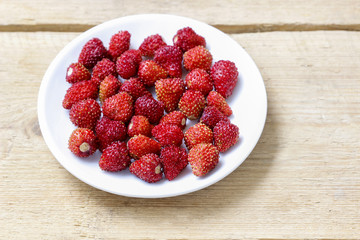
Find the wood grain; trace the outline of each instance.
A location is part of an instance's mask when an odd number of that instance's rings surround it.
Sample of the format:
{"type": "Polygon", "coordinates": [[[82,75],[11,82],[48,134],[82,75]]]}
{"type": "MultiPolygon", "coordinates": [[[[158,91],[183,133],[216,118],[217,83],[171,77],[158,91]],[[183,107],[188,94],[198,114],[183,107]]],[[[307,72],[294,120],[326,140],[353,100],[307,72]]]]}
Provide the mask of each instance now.
{"type": "Polygon", "coordinates": [[[17,32],[0,34],[0,79],[1,108],[0,163],[0,239],[61,239],[237,239],[241,238],[292,239],[306,238],[355,239],[359,237],[360,227],[360,143],[359,139],[360,125],[360,33],[347,31],[316,31],[312,32],[284,32],[235,34],[229,35],[247,50],[257,64],[263,76],[267,90],[269,107],[267,121],[261,139],[249,157],[237,170],[220,182],[203,190],[183,196],[161,199],[140,199],[117,196],[92,188],[69,174],[52,156],[42,138],[37,121],[37,95],[43,74],[53,58],[77,33],[36,32],[32,33],[17,32]]]}
{"type": "Polygon", "coordinates": [[[0,4],[0,15],[2,19],[0,25],[0,31],[82,31],[108,20],[129,15],[143,13],[158,13],[179,15],[196,19],[207,23],[229,33],[271,31],[282,31],[333,30],[360,30],[360,2],[356,0],[331,1],[319,0],[312,1],[286,0],[269,0],[263,1],[241,0],[225,0],[220,2],[215,0],[197,1],[167,0],[163,1],[145,0],[134,1],[126,0],[117,1],[107,0],[103,1],[91,0],[86,2],[69,0],[61,1],[60,5],[58,1],[38,0],[33,1],[19,0],[14,1],[2,0],[0,4]]]}

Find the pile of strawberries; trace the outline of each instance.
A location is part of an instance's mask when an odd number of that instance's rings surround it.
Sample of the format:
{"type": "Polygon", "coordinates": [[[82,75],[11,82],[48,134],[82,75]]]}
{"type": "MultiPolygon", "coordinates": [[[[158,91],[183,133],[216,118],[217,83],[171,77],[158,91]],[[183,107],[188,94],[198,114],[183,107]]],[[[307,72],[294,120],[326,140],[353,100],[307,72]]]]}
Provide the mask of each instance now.
{"type": "Polygon", "coordinates": [[[239,128],[230,122],[229,117],[232,111],[226,100],[232,93],[238,79],[238,72],[234,63],[228,60],[221,60],[214,63],[212,55],[206,47],[206,40],[188,26],[177,31],[172,45],[168,45],[158,33],[145,38],[138,49],[130,49],[131,34],[124,30],[112,35],[107,49],[99,38],[90,39],[83,47],[76,63],[72,63],[67,69],[66,81],[71,84],[64,97],[62,104],[64,108],[68,109],[71,122],[77,127],[72,133],[68,142],[69,149],[78,157],[87,157],[98,150],[102,153],[98,164],[102,170],[113,172],[129,169],[132,174],[147,182],[157,182],[164,177],[169,180],[175,179],[189,163],[195,176],[204,176],[218,164],[220,152],[225,152],[239,140],[239,128]],[[187,120],[198,120],[196,124],[184,131],[187,120]],[[152,97],[151,89],[155,90],[156,98],[152,97]],[[186,148],[182,147],[183,140],[186,148]]]}

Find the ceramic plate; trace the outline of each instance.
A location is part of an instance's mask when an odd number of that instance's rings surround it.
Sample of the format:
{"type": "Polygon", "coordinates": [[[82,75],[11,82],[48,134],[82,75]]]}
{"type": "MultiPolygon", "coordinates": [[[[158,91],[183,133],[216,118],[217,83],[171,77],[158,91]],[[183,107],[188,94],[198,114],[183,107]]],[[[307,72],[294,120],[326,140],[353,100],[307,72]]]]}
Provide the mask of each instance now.
{"type": "MultiPolygon", "coordinates": [[[[191,19],[178,16],[158,14],[146,14],[129,16],[109,21],[94,27],[78,36],[65,47],[60,52],[52,62],[44,75],[39,92],[38,103],[38,114],[40,127],[45,141],[52,153],[62,166],[77,178],[94,187],[115,194],[132,197],[152,198],[171,197],[197,191],[213,184],[224,178],[241,165],[251,152],[260,138],[266,118],[267,102],[265,87],[260,72],[251,58],[241,46],[226,34],[204,23],[191,19]],[[66,91],[70,85],[65,81],[66,69],[71,63],[76,62],[82,47],[90,38],[97,37],[103,41],[104,45],[108,46],[111,36],[121,30],[128,30],[131,34],[131,48],[138,48],[146,36],[159,33],[168,44],[172,44],[172,38],[177,30],[189,26],[206,39],[207,47],[213,56],[213,62],[220,60],[234,61],[239,71],[239,79],[232,96],[227,99],[233,111],[230,120],[240,128],[240,139],[238,143],[225,153],[221,153],[219,163],[213,171],[203,177],[193,176],[190,165],[176,178],[172,182],[164,179],[156,183],[149,184],[139,179],[126,170],[115,173],[106,172],[101,170],[97,164],[101,154],[98,150],[95,155],[84,159],[76,157],[68,149],[67,142],[71,133],[75,128],[68,118],[69,111],[62,108],[62,101],[66,91]]],[[[187,128],[195,123],[187,121],[187,128]]]]}

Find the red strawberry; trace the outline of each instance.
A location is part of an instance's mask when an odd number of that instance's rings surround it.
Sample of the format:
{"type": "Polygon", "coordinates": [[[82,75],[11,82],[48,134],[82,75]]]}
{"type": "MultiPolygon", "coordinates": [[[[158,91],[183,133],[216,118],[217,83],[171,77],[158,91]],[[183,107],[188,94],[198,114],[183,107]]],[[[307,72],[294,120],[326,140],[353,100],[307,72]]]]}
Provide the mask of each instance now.
{"type": "Polygon", "coordinates": [[[138,160],[137,160],[131,164],[129,168],[130,172],[139,178],[149,183],[152,183],[157,182],[161,180],[163,176],[162,173],[162,169],[160,161],[160,158],[155,154],[148,154],[143,156],[138,160]]]}
{"type": "Polygon", "coordinates": [[[160,123],[161,124],[172,124],[176,125],[182,129],[183,130],[186,126],[186,119],[187,119],[185,115],[180,111],[173,111],[166,115],[161,118],[160,123]]]}
{"type": "Polygon", "coordinates": [[[160,65],[154,61],[152,60],[147,60],[140,63],[138,74],[140,78],[146,87],[152,87],[158,79],[166,78],[168,76],[168,72],[160,65]]]}
{"type": "Polygon", "coordinates": [[[83,47],[79,56],[78,61],[80,63],[84,65],[87,69],[91,69],[95,66],[97,62],[108,56],[108,53],[102,42],[99,38],[93,38],[87,42],[83,47]]]}
{"type": "Polygon", "coordinates": [[[109,58],[104,58],[95,65],[92,71],[92,78],[96,77],[97,78],[102,80],[109,75],[115,75],[113,76],[117,77],[116,67],[115,63],[108,59],[109,58]]]}
{"type": "Polygon", "coordinates": [[[124,79],[128,79],[136,75],[139,67],[139,65],[142,60],[141,54],[140,50],[130,49],[121,54],[121,56],[117,59],[116,64],[116,69],[119,75],[124,79]]]}
{"type": "Polygon", "coordinates": [[[67,90],[63,100],[62,105],[65,109],[70,109],[74,103],[79,102],[77,101],[83,100],[89,98],[96,99],[98,96],[98,89],[97,84],[91,81],[83,81],[75,83],[67,90]]]}
{"type": "Polygon", "coordinates": [[[127,123],[131,118],[133,114],[133,100],[131,96],[127,93],[125,92],[121,92],[106,99],[105,100],[103,106],[103,115],[113,120],[121,121],[125,123],[127,123]]]}
{"type": "Polygon", "coordinates": [[[209,92],[213,89],[213,84],[210,76],[206,71],[202,69],[196,68],[187,74],[185,78],[185,82],[188,89],[196,90],[201,92],[204,96],[207,96],[209,92]]]}
{"type": "Polygon", "coordinates": [[[148,36],[148,37],[144,39],[139,48],[140,52],[141,51],[142,56],[153,57],[156,50],[163,46],[167,45],[159,34],[155,34],[155,35],[148,36]]]}
{"type": "Polygon", "coordinates": [[[100,85],[103,80],[104,79],[102,79],[98,77],[92,76],[90,80],[91,82],[95,83],[98,88],[99,88],[100,85]]]}
{"type": "Polygon", "coordinates": [[[125,81],[120,88],[120,91],[124,91],[128,93],[132,96],[135,101],[140,97],[146,95],[152,97],[152,95],[150,91],[146,89],[146,88],[139,78],[130,78],[130,79],[125,81]]]}
{"type": "Polygon", "coordinates": [[[196,145],[202,143],[213,143],[213,133],[211,129],[209,127],[202,123],[197,123],[191,127],[185,132],[184,137],[184,141],[186,146],[189,150],[196,145]]]}
{"type": "Polygon", "coordinates": [[[182,75],[182,60],[183,54],[180,48],[179,48],[175,46],[170,46],[166,45],[161,47],[157,50],[156,51],[154,57],[154,61],[156,62],[165,68],[169,74],[170,77],[175,77],[180,78],[182,75]]]}
{"type": "Polygon", "coordinates": [[[179,47],[184,52],[188,51],[190,49],[199,45],[204,46],[205,48],[206,44],[205,38],[197,34],[196,33],[193,29],[189,27],[184,27],[186,28],[179,29],[176,34],[173,38],[173,42],[175,46],[179,47]]]}
{"type": "Polygon", "coordinates": [[[185,86],[183,80],[179,78],[168,78],[164,79],[161,79],[155,82],[155,89],[157,97],[158,100],[163,103],[165,108],[166,112],[170,112],[174,111],[177,107],[180,99],[183,94],[185,91],[185,86]]]}
{"type": "Polygon", "coordinates": [[[213,130],[214,138],[214,143],[217,148],[220,152],[224,152],[234,145],[235,145],[239,138],[239,128],[235,125],[231,123],[228,121],[221,121],[216,124],[216,125],[213,130]]]}
{"type": "Polygon", "coordinates": [[[113,61],[116,61],[119,56],[124,52],[130,49],[130,41],[131,35],[128,31],[124,30],[125,31],[120,31],[112,36],[110,40],[109,47],[109,53],[111,56],[113,61]]]}
{"type": "Polygon", "coordinates": [[[161,144],[162,148],[163,146],[172,145],[181,146],[184,135],[181,129],[177,125],[167,124],[160,124],[155,126],[152,130],[152,134],[155,138],[161,144]]]}
{"type": "Polygon", "coordinates": [[[185,52],[183,56],[184,60],[183,63],[185,68],[189,71],[194,70],[192,69],[198,68],[203,69],[207,71],[211,69],[210,68],[212,63],[212,56],[208,49],[207,49],[202,46],[197,46],[193,48],[192,48],[186,52],[185,52]]]}
{"type": "Polygon", "coordinates": [[[230,122],[230,120],[220,111],[215,107],[213,106],[207,106],[204,110],[200,119],[200,122],[206,124],[209,128],[213,129],[218,122],[221,121],[225,121],[230,122]]]}
{"type": "Polygon", "coordinates": [[[102,151],[112,143],[116,141],[122,141],[126,140],[127,136],[127,131],[126,126],[123,122],[119,121],[112,120],[104,116],[98,122],[95,129],[96,134],[99,140],[99,147],[100,151],[102,151]]]}
{"type": "Polygon", "coordinates": [[[233,90],[235,87],[238,80],[238,71],[236,66],[233,62],[226,60],[220,60],[213,65],[211,69],[211,77],[213,80],[215,88],[215,90],[219,93],[225,98],[226,98],[232,95],[233,90]]]}
{"type": "Polygon", "coordinates": [[[195,175],[200,177],[205,175],[215,168],[219,161],[219,152],[215,146],[209,143],[207,144],[202,143],[195,146],[190,150],[188,156],[188,160],[191,166],[194,175],[195,175]]]}
{"type": "Polygon", "coordinates": [[[100,119],[101,113],[100,105],[93,99],[86,99],[78,102],[74,104],[71,108],[69,113],[71,122],[76,126],[81,128],[85,128],[94,129],[98,120],[100,119]]]}
{"type": "Polygon", "coordinates": [[[232,115],[232,111],[230,107],[227,103],[225,99],[222,95],[215,91],[211,91],[208,95],[206,99],[208,107],[209,106],[214,106],[228,117],[231,115],[232,115]]]}
{"type": "Polygon", "coordinates": [[[183,95],[180,100],[178,106],[180,110],[180,111],[184,113],[188,119],[193,120],[198,119],[200,116],[204,108],[206,103],[204,95],[201,92],[193,90],[187,90],[183,95]]]}
{"type": "Polygon", "coordinates": [[[104,150],[102,154],[99,162],[99,166],[102,170],[106,171],[115,172],[123,170],[127,168],[131,163],[131,159],[128,153],[127,147],[125,142],[116,141],[118,142],[114,142],[104,150]]]}
{"type": "Polygon", "coordinates": [[[188,156],[186,150],[183,148],[178,147],[173,145],[169,146],[164,147],[161,151],[160,158],[161,165],[162,164],[165,177],[170,181],[177,177],[188,164],[188,156]]]}
{"type": "Polygon", "coordinates": [[[80,63],[73,63],[67,68],[66,77],[66,81],[72,84],[78,82],[86,80],[88,80],[91,78],[91,74],[87,68],[83,65],[80,63]]]}
{"type": "Polygon", "coordinates": [[[138,159],[143,156],[150,153],[159,154],[160,152],[160,147],[161,149],[160,143],[146,136],[140,134],[130,138],[127,144],[130,156],[134,158],[134,159],[138,159]]]}
{"type": "Polygon", "coordinates": [[[134,108],[135,108],[135,115],[142,115],[148,118],[150,123],[153,124],[157,124],[163,116],[164,114],[164,105],[160,102],[149,96],[142,96],[136,100],[134,108]]]}
{"type": "Polygon", "coordinates": [[[152,126],[149,121],[146,117],[141,115],[136,115],[138,116],[133,116],[128,126],[128,136],[131,137],[141,134],[145,136],[151,137],[152,136],[151,132],[153,128],[153,124],[152,126]]]}
{"type": "Polygon", "coordinates": [[[68,143],[68,147],[72,153],[79,157],[87,157],[93,154],[97,149],[97,140],[95,135],[93,131],[89,129],[85,128],[76,128],[72,133],[69,139],[68,143]]]}
{"type": "Polygon", "coordinates": [[[110,76],[105,77],[103,81],[102,80],[99,89],[99,98],[101,103],[103,103],[105,100],[106,99],[116,94],[121,86],[121,82],[118,79],[118,78],[112,75],[108,75],[110,76]]]}

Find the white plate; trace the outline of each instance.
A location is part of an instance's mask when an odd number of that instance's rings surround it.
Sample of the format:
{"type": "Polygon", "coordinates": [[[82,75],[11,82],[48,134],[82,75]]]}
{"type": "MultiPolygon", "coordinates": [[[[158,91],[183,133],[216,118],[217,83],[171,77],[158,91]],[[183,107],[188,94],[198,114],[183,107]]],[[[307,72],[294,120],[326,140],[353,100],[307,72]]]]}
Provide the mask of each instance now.
{"type": "MultiPolygon", "coordinates": [[[[132,197],[153,198],[176,196],[200,190],[217,182],[233,172],[250,154],[260,137],[265,123],[267,108],[267,100],[265,87],[260,72],[251,58],[240,45],[226,34],[204,23],[188,18],[170,15],[155,14],[129,16],[109,21],[99,25],[81,34],[68,44],[56,57],[52,62],[44,75],[39,92],[38,103],[38,115],[40,127],[45,141],[52,153],[62,166],[77,178],[94,187],[115,194],[132,197]],[[115,173],[104,172],[97,166],[100,155],[99,151],[89,158],[83,159],[74,156],[68,149],[67,142],[71,133],[75,128],[69,120],[68,111],[62,108],[62,100],[69,85],[65,80],[66,69],[71,63],[76,62],[82,47],[88,40],[94,37],[100,38],[107,47],[112,35],[121,30],[128,30],[131,34],[131,48],[138,48],[145,37],[154,34],[159,33],[168,44],[172,44],[172,38],[178,29],[189,26],[199,34],[205,37],[207,46],[214,58],[213,62],[224,59],[234,61],[239,71],[239,81],[231,97],[227,99],[233,111],[230,120],[240,128],[240,141],[225,153],[220,154],[220,162],[212,172],[201,178],[192,175],[190,165],[175,179],[171,181],[164,179],[156,183],[149,184],[137,178],[127,170],[115,173]]],[[[188,121],[188,126],[195,124],[188,121]]]]}

